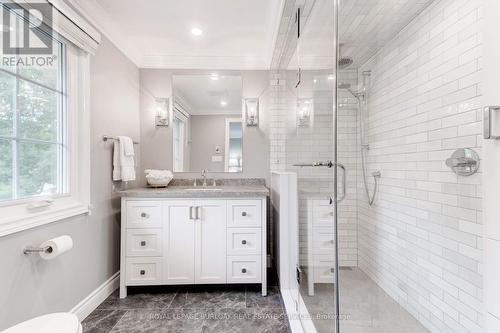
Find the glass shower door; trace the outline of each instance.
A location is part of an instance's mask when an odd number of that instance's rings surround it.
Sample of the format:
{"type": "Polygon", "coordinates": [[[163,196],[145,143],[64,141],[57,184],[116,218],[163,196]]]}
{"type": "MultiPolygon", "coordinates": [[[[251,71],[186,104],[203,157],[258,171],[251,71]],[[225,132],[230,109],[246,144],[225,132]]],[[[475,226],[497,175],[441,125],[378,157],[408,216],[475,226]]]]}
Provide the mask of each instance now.
{"type": "Polygon", "coordinates": [[[284,170],[297,173],[299,218],[298,235],[299,241],[297,269],[298,287],[298,302],[297,307],[301,317],[301,322],[305,332],[331,333],[336,331],[336,317],[337,313],[335,285],[337,272],[336,201],[341,202],[345,194],[344,185],[344,167],[337,162],[336,101],[336,82],[335,7],[336,0],[296,1],[295,23],[290,25],[288,46],[283,53],[279,74],[282,88],[280,110],[283,141],[281,166],[284,170]]]}

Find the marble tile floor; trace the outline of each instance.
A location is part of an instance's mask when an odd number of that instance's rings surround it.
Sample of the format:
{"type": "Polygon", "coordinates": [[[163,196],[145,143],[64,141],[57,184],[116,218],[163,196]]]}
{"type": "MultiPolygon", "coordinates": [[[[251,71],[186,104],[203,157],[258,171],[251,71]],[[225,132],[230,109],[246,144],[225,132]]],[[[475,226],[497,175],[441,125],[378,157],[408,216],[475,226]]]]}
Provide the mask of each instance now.
{"type": "MultiPolygon", "coordinates": [[[[430,333],[415,318],[387,294],[361,270],[356,268],[340,269],[339,276],[341,292],[340,297],[341,310],[340,333],[430,333]]],[[[315,284],[315,295],[311,297],[307,295],[307,281],[302,288],[302,296],[315,325],[318,333],[333,333],[334,320],[324,320],[321,315],[328,313],[334,313],[334,297],[333,284],[315,284]]]]}
{"type": "Polygon", "coordinates": [[[278,287],[270,287],[268,297],[261,297],[260,286],[227,286],[148,287],[129,288],[129,296],[124,299],[119,299],[117,290],[83,321],[83,333],[115,333],[119,332],[130,333],[207,333],[211,332],[224,333],[289,333],[289,326],[286,317],[278,287]]]}

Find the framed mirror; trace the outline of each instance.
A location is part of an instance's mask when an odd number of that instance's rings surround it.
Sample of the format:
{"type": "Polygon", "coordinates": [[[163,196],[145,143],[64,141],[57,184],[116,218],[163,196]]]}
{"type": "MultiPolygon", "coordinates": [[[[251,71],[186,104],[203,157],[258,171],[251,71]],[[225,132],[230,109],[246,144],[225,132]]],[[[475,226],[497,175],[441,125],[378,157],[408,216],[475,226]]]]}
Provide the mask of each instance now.
{"type": "Polygon", "coordinates": [[[243,171],[243,127],[242,104],[242,80],[240,76],[211,74],[213,75],[173,75],[173,115],[172,120],[173,172],[200,172],[204,170],[221,173],[238,173],[243,171]]]}

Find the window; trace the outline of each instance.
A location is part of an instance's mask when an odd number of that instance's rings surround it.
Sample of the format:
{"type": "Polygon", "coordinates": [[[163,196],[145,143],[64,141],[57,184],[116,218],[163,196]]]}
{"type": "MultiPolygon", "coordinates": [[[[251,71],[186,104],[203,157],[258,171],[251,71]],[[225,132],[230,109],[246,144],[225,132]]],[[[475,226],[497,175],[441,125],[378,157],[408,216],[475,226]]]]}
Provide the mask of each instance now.
{"type": "Polygon", "coordinates": [[[238,173],[243,171],[242,165],[243,161],[242,161],[243,134],[242,119],[238,118],[228,118],[226,120],[225,155],[225,171],[231,173],[238,173]]]}
{"type": "MultiPolygon", "coordinates": [[[[2,203],[39,196],[50,196],[67,194],[69,190],[68,177],[67,115],[68,109],[66,101],[66,60],[65,44],[53,39],[53,53],[50,62],[26,63],[21,56],[18,62],[2,62],[0,70],[0,199],[2,203]]],[[[15,33],[16,38],[22,38],[21,34],[15,33]]]]}
{"type": "Polygon", "coordinates": [[[190,127],[189,129],[190,120],[189,115],[184,109],[181,105],[175,102],[174,104],[173,127],[173,172],[184,172],[189,169],[188,162],[186,164],[186,157],[189,156],[189,137],[190,127]]]}
{"type": "Polygon", "coordinates": [[[184,121],[177,117],[174,117],[174,157],[174,172],[182,172],[184,169],[183,163],[184,161],[184,144],[185,138],[184,140],[185,126],[184,121]]]}
{"type": "Polygon", "coordinates": [[[38,8],[45,6],[36,16],[30,16],[34,7],[28,2],[22,4],[3,1],[0,5],[0,58],[0,237],[6,235],[89,212],[90,198],[90,152],[89,97],[90,57],[98,47],[100,36],[82,17],[61,3],[56,4],[61,8],[52,7],[49,3],[37,4],[38,8]],[[53,20],[43,20],[47,12],[53,12],[53,20]],[[8,12],[10,17],[9,24],[5,24],[3,14],[8,12]],[[26,47],[36,49],[36,54],[28,54],[26,47]],[[45,46],[49,53],[39,52],[41,46],[45,46]],[[4,48],[6,40],[10,47],[4,48]],[[50,29],[46,24],[54,24],[50,29]],[[73,22],[81,22],[78,26],[73,22]]]}

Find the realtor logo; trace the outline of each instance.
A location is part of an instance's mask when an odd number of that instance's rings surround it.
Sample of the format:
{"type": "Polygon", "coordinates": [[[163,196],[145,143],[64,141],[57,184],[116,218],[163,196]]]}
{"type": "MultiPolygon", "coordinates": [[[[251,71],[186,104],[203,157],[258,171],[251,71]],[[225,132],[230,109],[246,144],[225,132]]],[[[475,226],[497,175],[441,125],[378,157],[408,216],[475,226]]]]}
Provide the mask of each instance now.
{"type": "Polygon", "coordinates": [[[3,5],[2,12],[2,37],[3,51],[4,55],[52,55],[53,49],[52,32],[50,28],[52,21],[52,6],[47,3],[43,3],[29,2],[29,9],[23,8],[17,3],[2,1],[3,5]]]}

